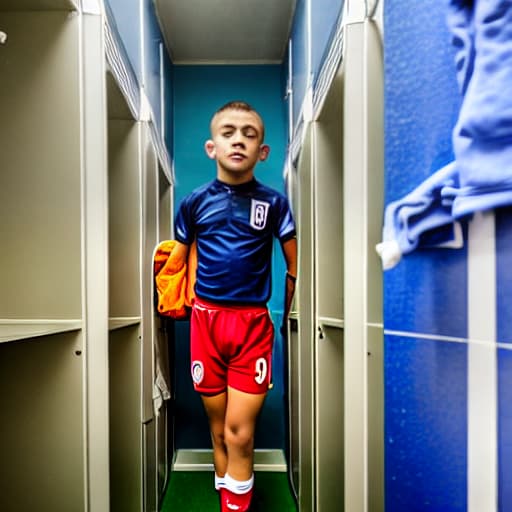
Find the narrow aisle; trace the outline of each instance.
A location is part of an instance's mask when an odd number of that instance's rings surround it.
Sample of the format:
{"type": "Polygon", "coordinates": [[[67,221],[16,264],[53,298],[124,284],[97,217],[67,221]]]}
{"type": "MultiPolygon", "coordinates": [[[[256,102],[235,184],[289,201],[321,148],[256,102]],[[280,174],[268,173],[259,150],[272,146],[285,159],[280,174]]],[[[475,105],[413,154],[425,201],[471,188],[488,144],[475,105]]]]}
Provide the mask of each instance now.
{"type": "MultiPolygon", "coordinates": [[[[213,474],[205,471],[194,471],[188,472],[178,471],[171,474],[169,482],[160,512],[215,512],[220,510],[218,495],[213,486],[213,474]]],[[[280,472],[256,472],[254,494],[251,512],[297,512],[297,507],[290,491],[286,473],[280,472]]]]}

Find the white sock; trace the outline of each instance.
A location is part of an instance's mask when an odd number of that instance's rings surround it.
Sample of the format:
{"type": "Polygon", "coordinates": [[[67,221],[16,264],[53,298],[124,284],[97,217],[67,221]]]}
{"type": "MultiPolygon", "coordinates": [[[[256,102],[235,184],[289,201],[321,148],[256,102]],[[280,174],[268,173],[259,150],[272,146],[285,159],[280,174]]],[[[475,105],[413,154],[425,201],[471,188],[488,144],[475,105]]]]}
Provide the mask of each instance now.
{"type": "Polygon", "coordinates": [[[233,479],[230,475],[226,473],[224,480],[224,485],[227,489],[233,493],[238,495],[245,494],[251,490],[253,486],[254,482],[254,473],[249,480],[245,481],[240,481],[233,479]]]}
{"type": "Polygon", "coordinates": [[[218,476],[215,472],[215,489],[218,491],[220,488],[225,487],[225,477],[222,477],[218,476]]]}

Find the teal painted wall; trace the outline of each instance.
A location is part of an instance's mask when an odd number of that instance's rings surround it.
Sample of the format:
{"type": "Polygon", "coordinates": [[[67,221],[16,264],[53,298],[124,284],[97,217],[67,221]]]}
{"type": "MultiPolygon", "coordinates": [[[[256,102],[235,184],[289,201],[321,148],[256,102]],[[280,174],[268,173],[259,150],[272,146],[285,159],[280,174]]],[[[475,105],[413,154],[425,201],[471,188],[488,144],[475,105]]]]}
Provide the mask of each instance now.
{"type": "MultiPolygon", "coordinates": [[[[284,193],[283,172],[286,154],[287,134],[287,114],[284,99],[284,82],[283,67],[276,65],[263,66],[174,66],[173,73],[174,118],[173,123],[174,141],[173,152],[176,177],[175,204],[196,187],[214,178],[216,173],[215,162],[209,159],[204,152],[204,143],[209,137],[209,125],[211,117],[218,107],[231,100],[237,99],[247,101],[259,112],[265,123],[265,141],[272,148],[268,160],[257,165],[255,173],[258,180],[284,193]]],[[[176,384],[176,448],[210,448],[210,440],[206,419],[198,396],[194,393],[189,373],[188,336],[188,322],[177,322],[176,384]]],[[[285,448],[284,368],[282,339],[276,333],[273,370],[274,388],[270,391],[260,418],[256,439],[256,448],[285,448]]],[[[273,264],[273,293],[269,305],[277,332],[282,320],[285,267],[279,244],[275,244],[273,264]]]]}

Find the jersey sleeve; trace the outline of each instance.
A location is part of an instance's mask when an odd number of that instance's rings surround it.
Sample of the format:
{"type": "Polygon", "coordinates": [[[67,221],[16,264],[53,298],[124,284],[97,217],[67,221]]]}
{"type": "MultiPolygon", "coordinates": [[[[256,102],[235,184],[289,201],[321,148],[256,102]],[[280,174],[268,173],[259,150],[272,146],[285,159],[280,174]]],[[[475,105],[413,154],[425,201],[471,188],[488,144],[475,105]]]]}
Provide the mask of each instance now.
{"type": "Polygon", "coordinates": [[[284,242],[296,236],[296,231],[295,224],[288,200],[285,196],[279,195],[276,205],[277,211],[277,215],[274,235],[282,242],[284,242]]]}
{"type": "Polygon", "coordinates": [[[189,245],[194,241],[194,230],[192,208],[190,197],[185,197],[180,204],[175,219],[175,238],[178,242],[189,245]]]}

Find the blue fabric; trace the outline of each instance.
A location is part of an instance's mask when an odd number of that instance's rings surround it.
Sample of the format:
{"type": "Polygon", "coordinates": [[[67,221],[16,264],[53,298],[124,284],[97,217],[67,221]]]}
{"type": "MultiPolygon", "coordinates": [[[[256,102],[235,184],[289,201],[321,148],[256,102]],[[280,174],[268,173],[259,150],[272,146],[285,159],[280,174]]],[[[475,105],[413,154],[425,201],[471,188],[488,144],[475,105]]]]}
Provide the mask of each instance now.
{"type": "Polygon", "coordinates": [[[198,297],[215,302],[225,303],[266,304],[270,297],[271,289],[271,262],[273,237],[283,242],[295,236],[295,226],[286,196],[254,180],[238,185],[231,185],[215,180],[197,189],[183,199],[179,207],[175,224],[175,238],[188,246],[196,237],[198,259],[195,292],[198,297]]]}
{"type": "Polygon", "coordinates": [[[458,182],[457,170],[455,164],[451,163],[436,172],[405,197],[397,201],[391,203],[386,207],[384,227],[384,240],[390,240],[395,239],[403,253],[410,252],[418,246],[421,235],[427,231],[453,222],[451,210],[452,202],[449,197],[442,193],[445,187],[454,188],[458,182]]]}
{"type": "Polygon", "coordinates": [[[474,212],[512,203],[512,0],[449,0],[447,20],[453,35],[453,44],[457,50],[455,60],[458,81],[463,98],[458,120],[453,132],[453,147],[459,175],[459,188],[454,192],[453,217],[460,217],[474,212]]]}
{"type": "MultiPolygon", "coordinates": [[[[387,205],[384,218],[383,243],[376,246],[386,270],[397,264],[401,256],[423,245],[425,240],[433,238],[424,236],[428,232],[444,226],[456,226],[456,220],[478,211],[512,204],[512,0],[447,0],[447,22],[452,34],[452,42],[455,48],[455,68],[462,99],[459,115],[452,135],[454,161],[436,172],[410,193],[401,199],[387,205]]],[[[449,230],[444,232],[441,244],[450,240],[449,230]]],[[[452,246],[457,247],[456,241],[452,246]]]]}

